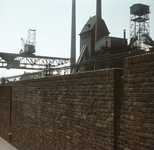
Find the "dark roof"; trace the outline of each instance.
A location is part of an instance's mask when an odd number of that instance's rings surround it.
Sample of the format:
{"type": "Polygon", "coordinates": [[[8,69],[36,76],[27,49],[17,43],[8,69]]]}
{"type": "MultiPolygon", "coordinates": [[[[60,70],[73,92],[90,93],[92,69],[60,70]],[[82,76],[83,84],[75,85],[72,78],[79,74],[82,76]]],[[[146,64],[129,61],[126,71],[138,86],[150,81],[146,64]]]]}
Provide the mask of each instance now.
{"type": "MultiPolygon", "coordinates": [[[[86,24],[84,26],[81,32],[80,31],[80,35],[87,32],[92,30],[96,23],[96,16],[92,16],[94,17],[90,17],[86,24]]],[[[109,34],[109,32],[107,27],[103,19],[101,19],[102,23],[101,21],[102,25],[102,30],[104,34],[105,37],[105,35],[108,36],[109,34]]]]}
{"type": "Polygon", "coordinates": [[[140,16],[150,13],[149,10],[149,6],[147,5],[142,4],[138,3],[139,4],[135,4],[130,7],[130,13],[136,15],[140,16]]]}
{"type": "Polygon", "coordinates": [[[94,17],[90,17],[86,24],[84,26],[81,32],[79,33],[82,34],[84,33],[92,30],[96,22],[96,16],[92,16],[94,17]],[[89,24],[90,26],[87,30],[86,25],[87,25],[89,24]]]}

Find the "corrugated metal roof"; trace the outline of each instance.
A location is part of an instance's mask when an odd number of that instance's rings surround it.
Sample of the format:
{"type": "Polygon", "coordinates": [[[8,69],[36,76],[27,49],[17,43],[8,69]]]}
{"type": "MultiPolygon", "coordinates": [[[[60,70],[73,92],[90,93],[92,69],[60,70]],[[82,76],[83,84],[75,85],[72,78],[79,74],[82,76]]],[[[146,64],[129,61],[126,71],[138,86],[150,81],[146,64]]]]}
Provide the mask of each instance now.
{"type": "MultiPolygon", "coordinates": [[[[92,30],[94,27],[96,23],[96,16],[94,16],[90,18],[89,19],[85,25],[84,26],[80,33],[80,35],[87,32],[92,30]]],[[[101,24],[102,22],[102,29],[104,36],[108,36],[109,34],[108,28],[107,27],[103,19],[100,20],[102,20],[101,24]]]]}

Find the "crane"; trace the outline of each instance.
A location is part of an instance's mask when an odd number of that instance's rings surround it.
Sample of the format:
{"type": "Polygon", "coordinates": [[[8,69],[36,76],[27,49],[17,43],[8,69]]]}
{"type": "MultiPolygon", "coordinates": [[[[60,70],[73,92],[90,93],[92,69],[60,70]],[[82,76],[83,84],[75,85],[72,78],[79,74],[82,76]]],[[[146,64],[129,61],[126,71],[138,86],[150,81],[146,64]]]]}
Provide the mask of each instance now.
{"type": "Polygon", "coordinates": [[[34,29],[30,28],[28,31],[27,40],[25,40],[22,38],[21,37],[22,48],[19,53],[22,54],[29,54],[27,55],[31,54],[31,56],[34,52],[35,54],[36,40],[36,29],[34,29]]]}

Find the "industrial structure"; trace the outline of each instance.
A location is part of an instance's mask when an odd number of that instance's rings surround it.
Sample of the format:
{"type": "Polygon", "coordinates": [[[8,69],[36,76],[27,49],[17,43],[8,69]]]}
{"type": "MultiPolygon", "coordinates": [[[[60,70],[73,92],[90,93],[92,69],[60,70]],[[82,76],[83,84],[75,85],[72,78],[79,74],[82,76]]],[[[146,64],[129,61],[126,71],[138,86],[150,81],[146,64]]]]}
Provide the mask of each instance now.
{"type": "Polygon", "coordinates": [[[140,48],[144,50],[148,49],[150,45],[151,46],[154,46],[154,42],[153,41],[150,37],[150,30],[149,15],[150,11],[149,10],[149,6],[141,4],[134,4],[134,5],[130,7],[130,45],[128,46],[133,47],[140,48]]]}
{"type": "Polygon", "coordinates": [[[76,0],[72,0],[72,20],[71,35],[71,68],[70,72],[72,73],[73,69],[73,67],[76,63],[76,0]]]}
{"type": "Polygon", "coordinates": [[[134,5],[130,7],[130,13],[131,17],[130,22],[130,43],[128,44],[126,37],[126,31],[124,28],[124,34],[123,38],[115,37],[110,37],[109,35],[110,33],[104,20],[102,19],[101,14],[101,0],[97,0],[96,3],[96,15],[90,18],[84,26],[79,35],[80,35],[80,55],[77,62],[76,67],[73,72],[79,72],[97,69],[110,68],[118,67],[123,68],[123,58],[128,56],[128,55],[133,53],[136,54],[143,53],[149,49],[153,50],[154,48],[154,41],[150,38],[149,33],[150,35],[149,27],[150,29],[149,20],[149,6],[141,4],[134,4],[134,5]],[[89,64],[91,61],[91,65],[85,65],[87,66],[83,65],[88,63],[89,64]],[[98,60],[99,58],[99,62],[98,64],[98,60]]]}
{"type": "MultiPolygon", "coordinates": [[[[22,37],[21,40],[22,44],[22,48],[19,53],[19,54],[10,53],[6,53],[0,52],[0,68],[12,69],[38,70],[42,70],[41,73],[41,74],[43,73],[45,74],[40,76],[40,74],[40,72],[33,74],[39,74],[39,75],[36,75],[35,77],[44,77],[48,75],[54,75],[54,72],[57,72],[57,74],[60,74],[61,71],[67,72],[65,68],[68,67],[69,70],[70,62],[70,58],[49,57],[47,56],[39,56],[34,54],[36,51],[36,30],[31,28],[28,31],[27,39],[25,41],[22,37]]],[[[23,79],[30,79],[31,75],[27,75],[29,76],[23,79]]],[[[14,79],[19,76],[13,76],[12,78],[14,81],[14,79]]],[[[28,76],[26,75],[24,74],[24,76],[28,76]]],[[[8,79],[10,79],[9,77],[8,79]]],[[[22,79],[21,77],[20,79],[22,79]]],[[[7,81],[7,78],[6,79],[7,81]]]]}
{"type": "Polygon", "coordinates": [[[31,54],[35,53],[36,41],[36,29],[34,29],[30,28],[28,31],[27,41],[26,39],[25,41],[22,37],[21,39],[22,45],[22,49],[20,50],[20,54],[31,54]]]}
{"type": "MultiPolygon", "coordinates": [[[[110,32],[104,20],[102,19],[101,0],[96,0],[96,16],[90,17],[83,27],[79,35],[80,37],[80,54],[76,62],[76,0],[72,0],[72,18],[71,25],[72,23],[71,32],[71,51],[70,58],[60,58],[52,57],[38,56],[34,54],[36,52],[35,48],[36,44],[36,29],[29,29],[28,33],[27,40],[22,39],[22,43],[23,47],[19,54],[4,53],[0,53],[0,67],[9,69],[12,68],[27,69],[38,70],[42,70],[43,74],[42,78],[48,75],[54,75],[53,72],[57,72],[58,76],[62,70],[64,74],[70,70],[70,73],[74,73],[92,70],[107,68],[114,68],[116,67],[123,68],[123,59],[128,56],[133,54],[134,55],[147,52],[147,50],[154,50],[154,41],[150,37],[149,13],[150,13],[148,5],[139,4],[135,4],[130,7],[130,43],[128,44],[126,37],[126,29],[123,30],[123,38],[117,37],[113,37],[109,36],[110,32]]],[[[27,74],[27,78],[25,73],[23,78],[26,79],[33,76],[38,77],[40,72],[32,74],[27,74]]],[[[22,77],[19,79],[23,79],[22,77]]]]}
{"type": "Polygon", "coordinates": [[[52,57],[45,56],[31,55],[9,53],[4,53],[0,52],[0,58],[1,56],[0,63],[0,68],[4,68],[9,69],[13,68],[14,69],[38,70],[43,70],[47,68],[45,67],[55,68],[59,66],[65,65],[69,65],[67,64],[70,63],[70,59],[68,58],[52,57]]]}
{"type": "MultiPolygon", "coordinates": [[[[105,57],[108,55],[116,54],[119,53],[124,52],[124,50],[127,46],[127,39],[125,39],[125,30],[124,33],[124,40],[123,38],[111,37],[109,35],[110,33],[105,22],[102,18],[101,6],[101,0],[97,0],[96,3],[96,15],[90,18],[84,26],[79,35],[80,35],[80,55],[78,59],[77,64],[78,65],[82,64],[83,62],[92,60],[93,61],[97,58],[99,58],[103,56],[105,57]]],[[[87,67],[83,66],[81,67],[77,66],[75,70],[74,68],[74,72],[79,72],[88,70],[92,70],[95,68],[94,65],[92,65],[87,67]]],[[[97,69],[114,67],[116,66],[112,66],[111,63],[106,61],[107,62],[101,62],[101,64],[99,64],[99,68],[97,65],[97,69]]],[[[121,62],[119,59],[119,64],[121,64],[121,62]]],[[[118,66],[121,67],[123,66],[118,66]]]]}

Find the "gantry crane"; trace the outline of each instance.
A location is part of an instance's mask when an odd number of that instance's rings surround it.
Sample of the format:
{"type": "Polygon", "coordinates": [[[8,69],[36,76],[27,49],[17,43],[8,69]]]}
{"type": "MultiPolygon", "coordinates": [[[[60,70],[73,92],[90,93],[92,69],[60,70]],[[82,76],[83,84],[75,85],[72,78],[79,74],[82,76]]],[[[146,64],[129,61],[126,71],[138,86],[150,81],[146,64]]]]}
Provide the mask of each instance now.
{"type": "Polygon", "coordinates": [[[29,54],[27,55],[35,53],[36,41],[36,29],[34,29],[30,28],[28,31],[27,41],[26,39],[25,41],[22,37],[21,40],[22,44],[22,48],[19,53],[22,54],[29,54]]]}

